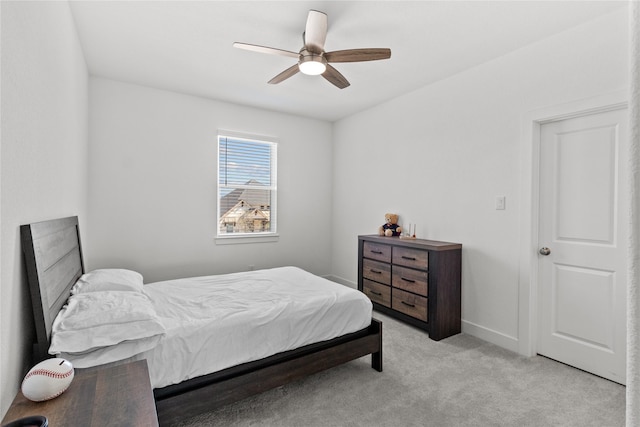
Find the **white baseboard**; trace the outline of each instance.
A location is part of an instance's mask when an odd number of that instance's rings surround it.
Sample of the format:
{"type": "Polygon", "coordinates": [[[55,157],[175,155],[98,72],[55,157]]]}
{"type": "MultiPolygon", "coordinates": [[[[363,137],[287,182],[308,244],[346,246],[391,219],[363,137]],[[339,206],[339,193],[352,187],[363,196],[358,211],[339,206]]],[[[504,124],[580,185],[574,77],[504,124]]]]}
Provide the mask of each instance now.
{"type": "Polygon", "coordinates": [[[357,283],[348,280],[334,275],[325,275],[327,276],[322,276],[327,279],[355,289],[357,289],[357,283]]]}
{"type": "MultiPolygon", "coordinates": [[[[473,323],[468,321],[462,320],[462,332],[499,346],[508,350],[518,353],[519,349],[519,343],[517,338],[490,329],[473,323]]],[[[335,282],[352,288],[357,289],[357,283],[351,281],[334,275],[326,275],[325,278],[335,282]]]]}
{"type": "Polygon", "coordinates": [[[462,320],[462,332],[473,336],[496,345],[506,349],[517,353],[519,349],[519,343],[517,338],[490,329],[473,323],[468,321],[462,320]]]}

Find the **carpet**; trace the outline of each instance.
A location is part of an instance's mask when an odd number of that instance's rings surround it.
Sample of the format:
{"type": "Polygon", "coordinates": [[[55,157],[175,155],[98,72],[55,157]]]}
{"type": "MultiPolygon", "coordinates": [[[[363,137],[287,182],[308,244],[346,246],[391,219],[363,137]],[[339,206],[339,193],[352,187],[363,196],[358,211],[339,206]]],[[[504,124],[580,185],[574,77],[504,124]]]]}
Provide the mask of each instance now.
{"type": "Polygon", "coordinates": [[[625,422],[625,387],[604,379],[540,356],[527,358],[465,334],[460,334],[438,342],[430,340],[427,333],[376,312],[375,317],[383,321],[383,345],[384,371],[379,373],[370,368],[370,356],[362,358],[293,383],[189,419],[180,424],[184,427],[207,426],[370,426],[623,426],[625,422]]]}

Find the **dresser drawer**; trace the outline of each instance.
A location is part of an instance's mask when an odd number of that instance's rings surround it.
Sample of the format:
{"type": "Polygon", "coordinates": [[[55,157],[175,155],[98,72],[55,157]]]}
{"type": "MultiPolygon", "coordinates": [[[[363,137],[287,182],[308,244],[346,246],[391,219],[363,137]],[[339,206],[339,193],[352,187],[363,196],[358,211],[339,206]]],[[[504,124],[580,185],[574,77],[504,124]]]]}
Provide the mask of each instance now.
{"type": "Polygon", "coordinates": [[[394,265],[392,268],[392,286],[424,296],[428,296],[428,273],[425,271],[407,268],[394,265]]]}
{"type": "Polygon", "coordinates": [[[390,285],[391,283],[391,268],[390,264],[380,262],[367,259],[363,259],[363,271],[362,273],[363,277],[383,284],[390,285]]]}
{"type": "Polygon", "coordinates": [[[372,301],[385,306],[390,307],[391,305],[391,289],[389,286],[385,285],[365,279],[363,279],[363,291],[370,299],[372,301]]]}
{"type": "Polygon", "coordinates": [[[384,262],[391,262],[391,255],[392,247],[389,245],[379,244],[371,242],[364,242],[363,251],[363,256],[367,258],[373,259],[384,262]]]}
{"type": "Polygon", "coordinates": [[[399,247],[393,247],[393,253],[392,262],[395,264],[414,268],[427,270],[428,266],[428,253],[427,251],[409,248],[399,247]]]}
{"type": "Polygon", "coordinates": [[[394,288],[392,292],[392,309],[399,311],[410,316],[421,320],[427,322],[427,298],[394,288]]]}

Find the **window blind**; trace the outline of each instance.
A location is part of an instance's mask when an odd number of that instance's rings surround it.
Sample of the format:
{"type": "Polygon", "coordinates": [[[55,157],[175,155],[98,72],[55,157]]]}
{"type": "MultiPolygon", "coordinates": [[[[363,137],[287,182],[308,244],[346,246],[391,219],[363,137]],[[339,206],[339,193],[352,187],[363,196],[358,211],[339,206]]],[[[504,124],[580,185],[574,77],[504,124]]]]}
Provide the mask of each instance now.
{"type": "Polygon", "coordinates": [[[261,234],[275,234],[275,212],[276,176],[275,172],[276,156],[276,142],[255,140],[219,135],[218,140],[218,236],[232,237],[237,236],[261,234]]]}

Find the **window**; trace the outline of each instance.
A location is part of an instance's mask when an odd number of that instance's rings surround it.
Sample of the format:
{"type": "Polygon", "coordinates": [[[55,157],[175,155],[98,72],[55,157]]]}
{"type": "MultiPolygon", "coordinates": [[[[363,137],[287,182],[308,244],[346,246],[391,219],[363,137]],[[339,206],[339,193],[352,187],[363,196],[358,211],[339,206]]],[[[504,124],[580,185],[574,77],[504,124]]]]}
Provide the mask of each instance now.
{"type": "Polygon", "coordinates": [[[217,238],[275,236],[276,230],[276,160],[277,144],[273,141],[249,138],[225,132],[218,135],[218,195],[217,238]]]}

